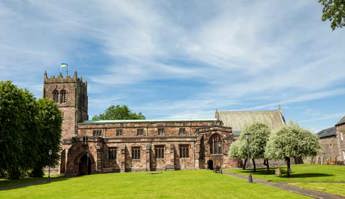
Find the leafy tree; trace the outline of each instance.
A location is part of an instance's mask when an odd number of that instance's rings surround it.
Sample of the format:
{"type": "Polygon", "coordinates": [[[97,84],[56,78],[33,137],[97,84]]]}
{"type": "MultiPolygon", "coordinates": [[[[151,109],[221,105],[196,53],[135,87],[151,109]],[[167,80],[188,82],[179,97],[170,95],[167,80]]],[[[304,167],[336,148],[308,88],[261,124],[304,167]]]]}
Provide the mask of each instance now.
{"type": "Polygon", "coordinates": [[[128,120],[132,119],[136,120],[141,119],[145,119],[145,116],[141,113],[140,112],[138,113],[133,112],[125,105],[115,105],[117,106],[112,105],[105,110],[105,112],[99,115],[95,115],[92,119],[93,120],[128,120]]]}
{"type": "Polygon", "coordinates": [[[233,158],[240,159],[244,159],[244,161],[242,165],[242,167],[243,171],[246,167],[246,165],[248,158],[248,154],[247,150],[248,148],[245,141],[239,139],[237,140],[231,144],[229,151],[229,156],[233,158]]]}
{"type": "Polygon", "coordinates": [[[340,28],[345,26],[345,0],[320,0],[318,1],[322,4],[323,8],[322,20],[324,21],[329,20],[331,23],[331,27],[333,31],[336,28],[340,28]]]}
{"type": "Polygon", "coordinates": [[[241,146],[241,144],[240,140],[237,140],[231,144],[229,151],[229,156],[235,158],[242,158],[244,157],[240,154],[239,150],[241,146]]]}
{"type": "Polygon", "coordinates": [[[37,117],[40,135],[40,138],[37,143],[38,147],[38,152],[37,159],[35,162],[32,173],[32,176],[37,177],[42,177],[44,173],[43,172],[43,167],[50,165],[51,166],[58,164],[60,148],[61,132],[62,117],[60,112],[58,108],[54,102],[48,99],[41,99],[37,101],[38,107],[38,112],[37,117]],[[53,155],[49,156],[49,150],[52,150],[52,154],[53,155]]]}
{"type": "MultiPolygon", "coordinates": [[[[270,133],[270,129],[265,124],[259,123],[255,123],[251,125],[246,127],[241,133],[238,140],[233,143],[230,147],[229,155],[232,157],[237,158],[242,158],[246,160],[244,160],[243,169],[245,169],[248,158],[252,160],[253,164],[253,168],[256,172],[256,168],[255,159],[262,158],[264,158],[264,156],[266,144],[269,138],[270,133]],[[247,141],[246,135],[248,135],[248,139],[247,141]]],[[[267,168],[268,166],[268,161],[267,163],[267,168]]],[[[265,162],[267,161],[266,159],[265,162]]]]}
{"type": "Polygon", "coordinates": [[[316,155],[320,147],[319,145],[318,138],[309,131],[304,129],[300,127],[296,124],[291,123],[281,129],[277,132],[271,135],[267,144],[265,154],[266,158],[279,159],[285,159],[287,166],[287,175],[290,176],[291,174],[291,158],[300,157],[312,156],[316,155]]]}
{"type": "Polygon", "coordinates": [[[40,141],[42,138],[40,134],[39,124],[37,119],[38,111],[38,106],[36,100],[31,93],[27,90],[21,89],[22,91],[23,101],[21,105],[22,107],[22,116],[21,121],[23,125],[22,134],[21,141],[22,139],[22,149],[23,151],[21,159],[21,171],[24,175],[26,171],[32,169],[36,162],[39,155],[40,141]]]}
{"type": "Polygon", "coordinates": [[[46,102],[46,100],[41,100],[37,102],[33,95],[28,91],[17,87],[9,81],[0,81],[0,170],[1,176],[5,174],[11,179],[16,179],[25,174],[30,170],[34,170],[39,167],[41,168],[47,164],[46,160],[48,156],[46,152],[46,147],[53,149],[53,161],[56,161],[56,156],[58,153],[61,134],[61,118],[58,108],[51,102],[46,102]]]}
{"type": "MultiPolygon", "coordinates": [[[[24,156],[31,153],[35,155],[34,146],[30,137],[30,130],[34,129],[34,124],[29,123],[34,121],[34,116],[35,102],[33,96],[25,90],[19,89],[9,81],[1,81],[0,84],[0,144],[0,169],[6,172],[10,179],[17,179],[24,173],[21,173],[32,165],[33,160],[24,156]]],[[[35,131],[31,136],[35,137],[35,131]]]]}

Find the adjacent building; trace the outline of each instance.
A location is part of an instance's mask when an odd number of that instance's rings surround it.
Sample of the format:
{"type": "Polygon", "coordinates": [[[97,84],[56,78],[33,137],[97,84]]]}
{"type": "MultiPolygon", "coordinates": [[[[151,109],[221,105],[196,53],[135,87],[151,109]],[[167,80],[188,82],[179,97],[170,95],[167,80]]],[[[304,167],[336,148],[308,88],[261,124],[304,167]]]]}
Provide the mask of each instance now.
{"type": "Polygon", "coordinates": [[[345,164],[345,117],[344,115],[335,126],[336,130],[337,141],[338,147],[339,161],[343,164],[345,164]]]}
{"type": "Polygon", "coordinates": [[[319,138],[319,143],[321,147],[321,149],[317,156],[312,160],[316,163],[321,164],[337,164],[339,152],[338,147],[336,132],[336,128],[335,127],[331,127],[318,132],[317,134],[319,138]]]}
{"type": "Polygon", "coordinates": [[[321,148],[320,152],[318,154],[312,161],[313,163],[322,164],[345,164],[345,116],[339,120],[334,126],[323,130],[318,133],[319,141],[321,148]]]}

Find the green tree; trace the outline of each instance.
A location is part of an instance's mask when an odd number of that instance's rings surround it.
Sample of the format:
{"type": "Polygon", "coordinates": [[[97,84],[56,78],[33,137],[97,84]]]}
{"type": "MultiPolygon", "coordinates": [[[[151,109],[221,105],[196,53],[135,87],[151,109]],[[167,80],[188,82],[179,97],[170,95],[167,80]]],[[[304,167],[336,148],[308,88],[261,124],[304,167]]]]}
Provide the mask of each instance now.
{"type": "MultiPolygon", "coordinates": [[[[262,158],[264,158],[266,144],[269,138],[270,132],[270,130],[267,125],[260,123],[255,123],[251,125],[246,127],[241,133],[238,140],[233,143],[230,147],[229,155],[232,157],[237,158],[243,158],[244,160],[243,168],[245,169],[246,165],[248,159],[251,159],[253,163],[253,168],[255,172],[256,170],[256,166],[255,159],[262,158]]],[[[268,162],[266,159],[265,162],[268,168],[268,162]]]]}
{"type": "Polygon", "coordinates": [[[333,31],[336,28],[340,28],[345,26],[345,0],[320,0],[318,1],[322,4],[323,8],[322,20],[324,21],[329,20],[331,23],[331,27],[333,31]]]}
{"type": "Polygon", "coordinates": [[[35,150],[34,140],[37,134],[35,123],[36,105],[34,97],[27,90],[19,89],[9,81],[1,81],[0,84],[0,169],[6,172],[10,179],[18,179],[26,170],[30,168],[35,160],[36,151],[35,150]]]}
{"type": "Polygon", "coordinates": [[[315,156],[320,148],[318,138],[313,134],[309,131],[300,127],[296,124],[291,123],[281,129],[277,132],[271,135],[267,144],[265,153],[265,157],[272,159],[285,159],[287,166],[287,176],[291,176],[291,158],[311,156],[315,156]]]}
{"type": "Polygon", "coordinates": [[[105,112],[99,115],[95,115],[92,119],[93,120],[128,120],[132,119],[136,120],[141,119],[145,119],[145,116],[141,113],[140,112],[138,113],[133,112],[125,105],[115,105],[117,106],[112,105],[105,110],[105,112]]]}
{"type": "Polygon", "coordinates": [[[52,102],[45,100],[41,100],[37,101],[29,91],[17,87],[9,81],[0,81],[0,171],[1,175],[5,174],[11,179],[18,179],[32,169],[35,176],[43,176],[42,168],[48,164],[48,148],[53,150],[52,163],[57,162],[61,133],[61,123],[62,121],[60,113],[56,105],[52,102]],[[41,172],[39,175],[39,169],[41,172]]]}
{"type": "Polygon", "coordinates": [[[60,112],[58,108],[54,102],[48,99],[41,99],[37,101],[38,107],[37,122],[39,129],[40,137],[37,141],[36,145],[38,146],[38,153],[37,158],[33,167],[32,176],[37,177],[42,177],[44,173],[43,172],[43,167],[48,166],[48,165],[53,166],[57,164],[59,159],[61,132],[62,117],[60,112]],[[50,157],[49,155],[49,150],[53,151],[50,157]]]}

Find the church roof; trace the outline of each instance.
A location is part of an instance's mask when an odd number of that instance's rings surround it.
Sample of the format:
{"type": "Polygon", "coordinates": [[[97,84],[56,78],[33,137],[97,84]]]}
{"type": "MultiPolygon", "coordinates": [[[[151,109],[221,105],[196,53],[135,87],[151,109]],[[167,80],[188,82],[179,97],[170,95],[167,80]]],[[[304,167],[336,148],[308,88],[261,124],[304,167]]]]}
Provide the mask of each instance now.
{"type": "Polygon", "coordinates": [[[220,121],[221,120],[224,124],[224,126],[228,127],[232,127],[233,132],[235,135],[239,135],[240,131],[245,128],[245,127],[254,123],[259,122],[267,125],[270,129],[274,130],[278,130],[279,129],[285,125],[285,120],[280,110],[269,110],[267,111],[217,111],[216,114],[216,119],[218,116],[220,121]]]}
{"type": "Polygon", "coordinates": [[[95,121],[91,120],[85,121],[79,124],[102,124],[119,123],[137,123],[154,122],[211,122],[216,121],[218,120],[211,118],[213,119],[154,119],[136,120],[101,120],[95,121]]]}
{"type": "Polygon", "coordinates": [[[324,129],[317,133],[317,134],[319,138],[324,138],[329,137],[336,136],[336,128],[334,127],[329,127],[331,128],[324,129]]]}
{"type": "Polygon", "coordinates": [[[345,122],[345,116],[344,116],[340,119],[342,120],[339,120],[337,124],[336,123],[336,127],[338,125],[344,124],[345,122]]]}

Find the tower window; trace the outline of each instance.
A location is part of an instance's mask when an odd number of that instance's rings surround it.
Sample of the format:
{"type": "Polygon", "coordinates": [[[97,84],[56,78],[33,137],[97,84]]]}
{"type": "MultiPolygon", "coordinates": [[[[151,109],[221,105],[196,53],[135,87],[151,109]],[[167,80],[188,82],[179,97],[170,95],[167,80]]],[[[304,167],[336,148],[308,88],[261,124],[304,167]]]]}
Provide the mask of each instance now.
{"type": "Polygon", "coordinates": [[[83,136],[83,144],[86,145],[88,141],[88,137],[87,136],[83,136]]]}
{"type": "Polygon", "coordinates": [[[66,94],[66,90],[61,90],[60,93],[60,103],[66,103],[67,99],[66,94]]]}
{"type": "Polygon", "coordinates": [[[53,92],[53,101],[57,103],[59,98],[58,99],[59,96],[59,92],[55,89],[53,92]]]}

